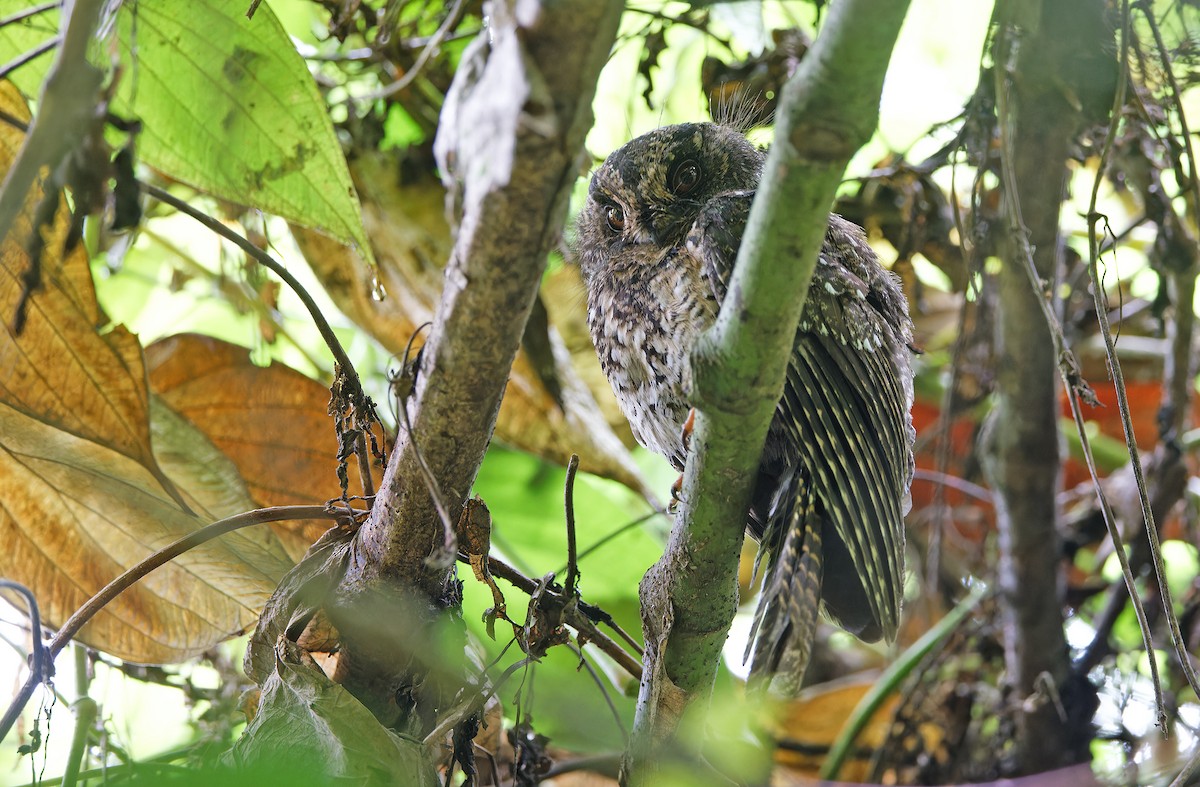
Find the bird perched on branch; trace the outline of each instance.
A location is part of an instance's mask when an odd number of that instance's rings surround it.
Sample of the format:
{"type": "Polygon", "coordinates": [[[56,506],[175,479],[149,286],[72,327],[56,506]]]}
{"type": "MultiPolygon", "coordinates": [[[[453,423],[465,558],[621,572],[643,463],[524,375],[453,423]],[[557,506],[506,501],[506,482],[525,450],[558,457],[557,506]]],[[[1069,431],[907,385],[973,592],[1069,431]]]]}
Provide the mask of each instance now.
{"type": "MultiPolygon", "coordinates": [[[[745,526],[766,555],[764,586],[748,650],[752,677],[766,680],[779,693],[795,694],[808,661],[820,607],[837,624],[866,641],[895,637],[903,587],[903,522],[913,470],[911,323],[897,277],[880,267],[860,228],[832,214],[789,361],[785,386],[766,439],[745,526]]],[[[588,322],[600,361],[637,440],[683,469],[687,450],[685,428],[691,413],[691,350],[696,341],[714,322],[728,285],[766,155],[732,127],[703,123],[662,127],[630,142],[612,154],[594,174],[578,224],[577,253],[588,294],[588,322]]]]}

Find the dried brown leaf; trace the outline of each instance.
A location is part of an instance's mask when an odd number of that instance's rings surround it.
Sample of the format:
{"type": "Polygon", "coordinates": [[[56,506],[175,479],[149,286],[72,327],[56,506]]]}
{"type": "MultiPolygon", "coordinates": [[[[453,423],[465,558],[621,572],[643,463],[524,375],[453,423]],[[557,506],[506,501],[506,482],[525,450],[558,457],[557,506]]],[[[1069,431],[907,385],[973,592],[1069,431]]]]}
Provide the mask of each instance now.
{"type": "MultiPolygon", "coordinates": [[[[202,432],[236,467],[254,503],[260,506],[321,504],[340,495],[336,472],[337,441],[327,407],[329,392],[325,386],[278,362],[263,368],[252,363],[247,349],[195,333],[165,338],[145,348],[151,387],[172,409],[202,432]]],[[[280,523],[275,527],[289,553],[296,559],[325,531],[325,524],[313,523],[280,523]]],[[[355,469],[351,468],[351,494],[362,494],[355,469]]]]}
{"type": "MultiPolygon", "coordinates": [[[[25,207],[0,247],[0,316],[6,329],[0,335],[0,401],[68,432],[110,448],[156,471],[150,441],[147,392],[140,346],[136,338],[120,325],[104,332],[105,319],[99,310],[83,246],[63,255],[69,221],[65,200],[61,201],[53,224],[41,229],[45,250],[41,260],[40,285],[28,302],[24,328],[19,336],[14,333],[14,319],[23,288],[21,279],[33,263],[26,248],[33,231],[31,216],[43,193],[39,183],[27,197],[25,207]]],[[[24,133],[9,124],[0,122],[0,171],[7,171],[23,141],[24,133]]],[[[9,83],[0,83],[0,110],[25,121],[30,115],[16,89],[9,83]]]]}
{"type": "MultiPolygon", "coordinates": [[[[110,448],[75,436],[5,405],[0,405],[0,543],[0,575],[22,582],[36,593],[45,620],[51,625],[60,624],[88,598],[131,565],[205,523],[180,509],[142,465],[110,448]]],[[[108,605],[80,634],[81,641],[120,658],[141,663],[165,663],[192,657],[252,625],[278,579],[291,565],[271,532],[265,528],[232,534],[198,548],[155,571],[108,605]]]]}
{"type": "MultiPolygon", "coordinates": [[[[873,684],[873,679],[849,678],[805,689],[797,700],[789,704],[777,733],[783,743],[777,751],[776,761],[781,771],[773,781],[783,783],[793,777],[817,779],[826,752],[832,744],[859,702],[873,684]]],[[[885,738],[898,698],[893,697],[879,708],[856,740],[862,751],[869,752],[880,746],[885,738]]],[[[868,755],[849,758],[840,775],[842,779],[852,782],[865,780],[870,763],[868,755]]]]}
{"type": "MultiPolygon", "coordinates": [[[[148,555],[213,520],[253,506],[235,470],[197,431],[154,402],[148,390],[141,348],[136,338],[121,326],[105,330],[83,247],[64,250],[69,216],[65,200],[60,199],[54,221],[39,229],[43,243],[37,287],[25,294],[33,211],[43,197],[41,183],[33,188],[0,253],[0,447],[0,575],[23,583],[35,593],[47,624],[58,625],[104,585],[148,555]],[[154,434],[173,473],[189,482],[184,493],[165,475],[151,446],[152,416],[154,434]],[[23,296],[28,295],[24,330],[16,333],[14,317],[23,296]]],[[[234,534],[193,551],[154,572],[108,605],[80,634],[81,641],[126,660],[153,663],[189,658],[247,627],[291,562],[269,529],[234,534]]],[[[23,140],[19,130],[0,123],[0,172],[9,167],[23,140]]],[[[20,119],[29,114],[12,86],[0,83],[0,110],[20,119]]]]}

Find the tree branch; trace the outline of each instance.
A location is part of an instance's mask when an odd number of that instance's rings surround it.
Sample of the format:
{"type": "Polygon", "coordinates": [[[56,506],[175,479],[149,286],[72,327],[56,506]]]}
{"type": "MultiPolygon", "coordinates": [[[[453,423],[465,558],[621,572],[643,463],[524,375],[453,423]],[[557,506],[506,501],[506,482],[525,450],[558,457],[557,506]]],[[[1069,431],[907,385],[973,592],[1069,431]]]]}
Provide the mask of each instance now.
{"type": "Polygon", "coordinates": [[[628,763],[633,780],[650,783],[648,772],[656,764],[650,754],[673,737],[685,710],[707,701],[737,601],[736,570],[753,480],[771,417],[779,399],[799,319],[836,190],[850,156],[869,139],[876,126],[883,78],[908,2],[845,1],[832,5],[818,40],[784,88],[774,143],[764,170],[730,286],[717,322],[693,352],[697,419],[684,480],[683,500],[664,557],[649,570],[641,585],[646,644],[645,667],[628,763]]]}
{"type": "Polygon", "coordinates": [[[350,567],[341,586],[337,625],[345,647],[354,654],[345,684],[388,725],[404,713],[396,705],[396,691],[406,678],[387,637],[379,637],[379,618],[353,614],[372,607],[372,596],[411,595],[417,604],[452,603],[453,553],[447,553],[442,524],[422,476],[417,446],[438,482],[449,514],[456,519],[472,485],[490,439],[506,381],[540,282],[547,253],[561,234],[570,190],[579,173],[584,137],[592,122],[591,104],[597,77],[615,40],[621,5],[584,0],[538,3],[511,0],[494,3],[487,30],[465,52],[443,112],[437,146],[443,174],[456,180],[451,189],[464,213],[412,398],[408,402],[412,439],[402,435],[386,471],[371,516],[356,536],[350,567]]]}
{"type": "Polygon", "coordinates": [[[79,144],[92,118],[96,105],[96,92],[102,81],[102,73],[88,62],[86,56],[104,4],[103,0],[75,0],[64,5],[62,16],[62,47],[44,82],[38,104],[39,108],[19,151],[0,188],[0,239],[7,236],[13,221],[24,204],[30,187],[42,166],[56,169],[65,156],[79,144]]]}

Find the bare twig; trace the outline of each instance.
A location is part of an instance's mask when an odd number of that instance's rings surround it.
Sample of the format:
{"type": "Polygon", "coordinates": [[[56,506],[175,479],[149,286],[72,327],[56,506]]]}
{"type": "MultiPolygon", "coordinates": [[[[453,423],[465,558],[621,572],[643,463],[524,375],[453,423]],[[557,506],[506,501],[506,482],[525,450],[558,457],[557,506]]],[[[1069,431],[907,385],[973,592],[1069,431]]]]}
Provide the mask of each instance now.
{"type": "Polygon", "coordinates": [[[951,488],[989,505],[994,505],[994,493],[989,489],[943,472],[927,470],[920,468],[915,468],[913,476],[913,480],[925,480],[937,484],[939,488],[951,488]]]}
{"type": "MultiPolygon", "coordinates": [[[[278,521],[311,519],[344,520],[351,518],[345,510],[334,510],[321,506],[281,506],[253,510],[219,520],[179,539],[141,561],[110,582],[87,601],[64,623],[45,648],[45,658],[52,660],[101,609],[147,574],[182,554],[215,538],[245,527],[278,521]]],[[[0,721],[0,741],[6,736],[32,694],[34,688],[40,680],[40,676],[31,674],[0,721]]]]}
{"type": "Polygon", "coordinates": [[[365,431],[360,430],[357,435],[355,449],[363,495],[368,498],[373,496],[375,489],[371,471],[371,456],[367,447],[365,431]]]}
{"type": "Polygon", "coordinates": [[[61,0],[49,0],[49,1],[20,10],[0,19],[0,29],[6,26],[57,8],[61,6],[61,0]]]}
{"type": "MultiPolygon", "coordinates": [[[[165,190],[138,180],[138,187],[148,195],[172,207],[197,221],[210,230],[233,243],[255,260],[274,273],[291,288],[307,310],[323,340],[336,360],[335,369],[345,376],[350,398],[355,402],[369,402],[355,368],[329,323],[315,301],[299,281],[282,265],[270,255],[219,221],[198,210],[165,190]]],[[[364,440],[356,446],[360,470],[365,469],[363,476],[364,493],[369,494],[366,489],[373,486],[369,470],[370,456],[364,440]]],[[[377,421],[375,414],[371,413],[357,413],[356,417],[365,416],[366,423],[363,428],[370,429],[372,421],[377,421]]]]}
{"type": "MultiPolygon", "coordinates": [[[[1096,231],[1098,195],[1106,164],[1110,159],[1125,98],[1128,65],[1125,55],[1129,38],[1129,10],[1127,0],[1123,5],[1119,61],[1120,73],[1114,97],[1113,107],[1090,197],[1088,210],[1089,268],[1098,319],[1106,344],[1106,352],[1110,367],[1114,369],[1114,379],[1123,421],[1128,417],[1128,404],[1124,396],[1125,390],[1119,374],[1119,365],[1108,324],[1103,284],[1098,273],[1099,246],[1096,231]]],[[[1156,661],[1153,657],[1152,633],[1141,597],[1138,591],[1120,531],[1114,517],[1095,464],[1078,399],[1072,394],[1069,399],[1072,414],[1083,449],[1083,455],[1095,488],[1101,514],[1120,565],[1123,579],[1135,612],[1146,653],[1150,655],[1149,664],[1156,709],[1156,722],[1162,728],[1165,721],[1164,699],[1156,661]]],[[[1138,469],[1139,489],[1143,488],[1140,473],[1140,462],[1131,432],[1126,432],[1131,460],[1138,469]]],[[[1084,663],[1094,651],[1090,645],[1084,656],[1084,663]]],[[[1093,647],[1102,635],[1098,630],[1093,647]]]]}
{"type": "Polygon", "coordinates": [[[1009,0],[997,4],[998,25],[991,49],[994,58],[995,112],[999,134],[999,174],[1008,250],[996,279],[999,291],[996,406],[988,427],[985,466],[996,492],[1005,659],[1015,696],[1013,767],[1016,773],[1039,772],[1087,760],[1091,735],[1088,708],[1094,689],[1072,672],[1060,605],[1046,601],[1057,597],[1061,570],[1057,548],[1057,479],[1061,462],[1058,440],[1058,377],[1071,398],[1096,399],[1064,337],[1058,314],[1058,281],[1064,246],[1059,214],[1066,185],[1071,142],[1092,118],[1087,113],[1117,70],[1101,46],[1107,30],[1101,6],[1091,0],[1009,0]],[[1047,673],[1061,692],[1070,692],[1067,701],[1072,711],[1066,722],[1041,698],[1047,673]],[[1064,90],[1043,89],[1046,83],[1061,79],[1064,90]],[[1083,80],[1082,58],[1095,80],[1083,80]]]}
{"type": "Polygon", "coordinates": [[[7,79],[10,74],[59,45],[62,39],[58,36],[54,36],[27,51],[0,67],[0,79],[7,79]]]}
{"type": "Polygon", "coordinates": [[[290,287],[301,301],[313,320],[315,326],[338,364],[356,388],[361,392],[361,384],[355,368],[329,323],[312,297],[298,280],[281,264],[270,255],[218,220],[193,207],[189,203],[154,185],[139,181],[138,187],[148,195],[172,207],[200,223],[208,229],[236,245],[241,250],[274,273],[290,287]]]}
{"type": "Polygon", "coordinates": [[[576,474],[579,466],[579,458],[577,454],[572,454],[567,465],[564,496],[565,500],[565,517],[567,536],[567,572],[564,581],[564,593],[569,598],[575,596],[578,573],[576,539],[576,529],[574,505],[574,486],[576,474]]]}
{"type": "Polygon", "coordinates": [[[587,659],[580,646],[569,642],[565,644],[577,657],[581,666],[585,669],[600,692],[616,724],[622,735],[623,740],[628,741],[628,731],[612,698],[596,670],[587,659]]]}
{"type": "MultiPolygon", "coordinates": [[[[567,623],[585,636],[587,640],[593,643],[630,675],[640,679],[642,672],[642,666],[638,660],[623,649],[613,640],[597,628],[592,619],[606,617],[606,613],[593,606],[580,601],[574,608],[568,607],[565,612],[567,623]]],[[[504,579],[527,594],[533,594],[538,588],[539,582],[526,576],[498,558],[489,556],[488,563],[491,574],[504,579]]],[[[459,561],[470,562],[466,556],[460,554],[459,561]]],[[[636,643],[628,640],[635,648],[636,643]]]]}
{"type": "Polygon", "coordinates": [[[440,26],[421,51],[416,60],[403,76],[380,89],[366,94],[349,97],[346,101],[367,102],[389,97],[403,90],[410,85],[421,72],[427,62],[438,50],[442,42],[458,20],[463,8],[464,0],[456,0],[440,26]]]}
{"type": "MultiPolygon", "coordinates": [[[[47,653],[47,649],[44,641],[39,607],[33,592],[23,585],[13,580],[0,579],[0,587],[21,595],[26,601],[30,623],[31,648],[30,657],[30,677],[31,685],[48,681],[53,674],[53,656],[47,653]]],[[[9,717],[13,712],[11,706],[0,725],[0,741],[4,738],[12,721],[9,717]]]]}
{"type": "MultiPolygon", "coordinates": [[[[1172,643],[1184,675],[1194,694],[1200,694],[1200,685],[1173,609],[1173,597],[1167,582],[1160,541],[1135,440],[1120,363],[1116,356],[1114,343],[1108,326],[1107,313],[1103,306],[1103,292],[1094,274],[1094,296],[1096,300],[1098,316],[1118,397],[1119,407],[1143,514],[1146,532],[1151,548],[1151,559],[1155,572],[1172,643]]],[[[1175,79],[1162,37],[1151,9],[1139,0],[1135,5],[1141,10],[1153,34],[1169,80],[1180,120],[1189,160],[1193,211],[1200,211],[1200,186],[1197,182],[1197,173],[1192,144],[1180,102],[1179,86],[1175,79]]],[[[1094,244],[1096,215],[1092,213],[1089,217],[1089,239],[1094,244]]],[[[1090,266],[1095,267],[1097,263],[1094,254],[1090,266]]],[[[1093,195],[1098,187],[1094,186],[1093,195]]]]}

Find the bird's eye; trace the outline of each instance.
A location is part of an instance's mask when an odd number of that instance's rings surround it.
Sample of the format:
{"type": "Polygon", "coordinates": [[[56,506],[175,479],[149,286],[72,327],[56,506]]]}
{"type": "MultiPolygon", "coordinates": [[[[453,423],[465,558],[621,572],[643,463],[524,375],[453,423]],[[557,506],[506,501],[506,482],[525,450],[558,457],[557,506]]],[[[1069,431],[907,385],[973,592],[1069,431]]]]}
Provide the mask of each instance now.
{"type": "Polygon", "coordinates": [[[620,233],[625,229],[626,223],[624,212],[618,205],[608,205],[605,209],[605,217],[609,228],[614,232],[620,233]]]}
{"type": "Polygon", "coordinates": [[[699,165],[694,161],[688,160],[679,165],[671,175],[669,186],[672,192],[678,196],[683,196],[694,190],[701,180],[701,171],[699,165]]]}

